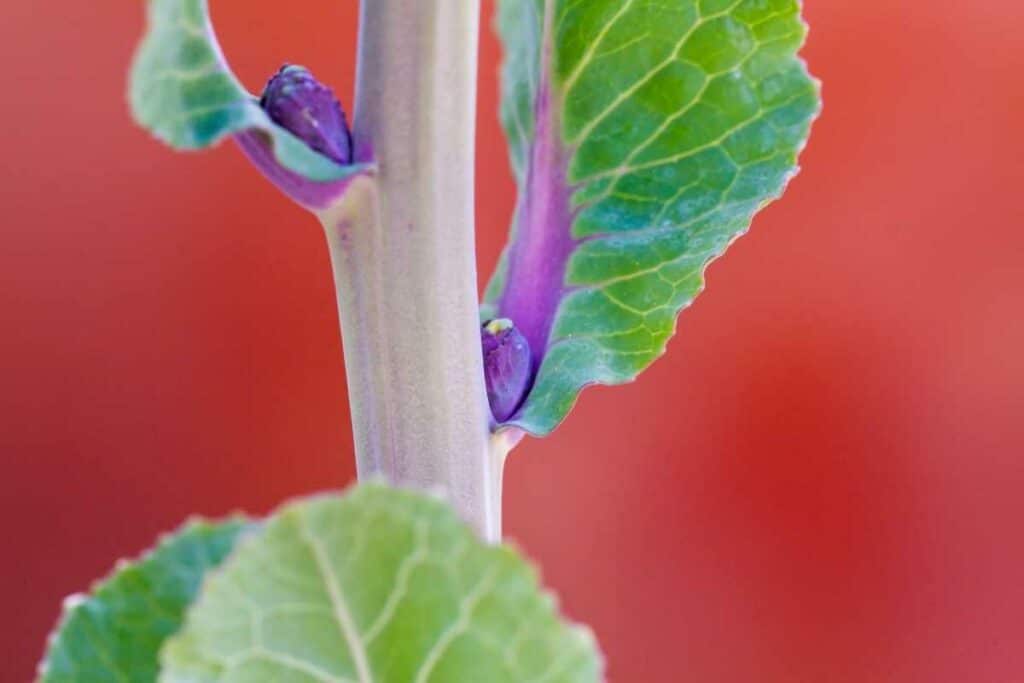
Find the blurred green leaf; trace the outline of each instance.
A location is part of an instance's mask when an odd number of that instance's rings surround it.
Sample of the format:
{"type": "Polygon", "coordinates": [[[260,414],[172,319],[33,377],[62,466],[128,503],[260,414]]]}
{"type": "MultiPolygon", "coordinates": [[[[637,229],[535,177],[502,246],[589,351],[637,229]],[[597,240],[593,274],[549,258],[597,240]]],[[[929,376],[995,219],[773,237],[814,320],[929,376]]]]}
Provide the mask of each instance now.
{"type": "Polygon", "coordinates": [[[593,682],[600,676],[600,662],[590,632],[562,623],[552,598],[539,590],[536,573],[509,548],[483,545],[447,506],[436,500],[380,486],[362,486],[342,497],[323,497],[290,504],[271,518],[258,534],[246,540],[228,562],[209,578],[202,595],[189,612],[185,628],[164,648],[162,683],[233,682],[462,683],[593,682]]]}
{"type": "Polygon", "coordinates": [[[185,609],[193,600],[207,571],[221,563],[247,525],[242,519],[235,519],[219,523],[192,520],[177,532],[161,541],[157,548],[137,561],[121,563],[111,577],[99,583],[89,596],[73,596],[66,601],[64,613],[50,640],[45,657],[40,665],[39,680],[43,683],[99,683],[107,680],[125,683],[152,683],[157,678],[159,650],[165,639],[180,628],[185,609]]]}

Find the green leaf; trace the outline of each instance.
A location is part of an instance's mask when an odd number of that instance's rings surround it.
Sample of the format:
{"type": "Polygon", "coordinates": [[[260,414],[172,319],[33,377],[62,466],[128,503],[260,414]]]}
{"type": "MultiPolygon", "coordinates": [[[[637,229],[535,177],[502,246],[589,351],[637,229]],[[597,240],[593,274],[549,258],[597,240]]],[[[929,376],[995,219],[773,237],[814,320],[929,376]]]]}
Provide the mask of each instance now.
{"type": "Polygon", "coordinates": [[[371,484],[340,497],[323,497],[291,504],[273,516],[259,534],[243,542],[228,562],[207,581],[202,595],[189,612],[184,630],[164,648],[162,683],[257,682],[411,683],[596,682],[601,666],[590,632],[562,624],[552,598],[539,591],[534,571],[509,548],[484,546],[441,501],[371,484]]]}
{"type": "Polygon", "coordinates": [[[66,600],[64,613],[50,641],[39,671],[41,683],[98,683],[102,681],[118,681],[124,683],[153,683],[158,675],[158,652],[165,639],[180,628],[186,607],[193,601],[206,572],[222,562],[247,524],[238,518],[219,523],[193,521],[162,541],[156,549],[136,562],[120,564],[111,577],[99,583],[90,596],[73,596],[66,600]]]}
{"type": "Polygon", "coordinates": [[[820,107],[819,87],[797,55],[807,32],[796,0],[500,0],[498,23],[506,54],[502,77],[502,116],[520,194],[511,240],[485,296],[484,317],[510,317],[530,341],[538,373],[526,403],[510,423],[537,435],[548,434],[567,415],[584,385],[629,382],[663,353],[679,314],[703,288],[706,265],[747,229],[756,211],[780,195],[797,170],[797,159],[820,107]]]}
{"type": "Polygon", "coordinates": [[[258,99],[247,91],[228,67],[213,30],[206,0],[147,0],[148,30],[139,48],[131,71],[130,103],[137,122],[170,146],[180,149],[199,149],[213,145],[227,137],[248,131],[258,131],[265,135],[279,164],[309,180],[320,182],[342,180],[364,169],[360,166],[341,166],[313,150],[297,137],[271,120],[259,105],[258,99]]]}

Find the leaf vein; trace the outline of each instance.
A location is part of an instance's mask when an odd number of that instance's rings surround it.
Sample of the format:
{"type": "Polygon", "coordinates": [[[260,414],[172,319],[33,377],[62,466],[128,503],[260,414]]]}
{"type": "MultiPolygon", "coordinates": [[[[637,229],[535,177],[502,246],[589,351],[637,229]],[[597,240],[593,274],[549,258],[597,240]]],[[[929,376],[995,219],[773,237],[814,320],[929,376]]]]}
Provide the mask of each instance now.
{"type": "Polygon", "coordinates": [[[313,554],[316,568],[330,598],[335,618],[349,647],[359,683],[374,683],[368,660],[368,654],[358,632],[349,607],[339,588],[340,584],[334,575],[323,547],[310,530],[304,516],[300,514],[297,518],[301,537],[313,554]]]}

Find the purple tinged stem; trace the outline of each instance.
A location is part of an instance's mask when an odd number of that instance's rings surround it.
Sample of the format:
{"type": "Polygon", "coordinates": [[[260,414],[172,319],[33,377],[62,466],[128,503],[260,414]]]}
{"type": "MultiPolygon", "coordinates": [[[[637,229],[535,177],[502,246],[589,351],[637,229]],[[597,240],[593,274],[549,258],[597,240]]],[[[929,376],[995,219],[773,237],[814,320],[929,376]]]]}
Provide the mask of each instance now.
{"type": "Polygon", "coordinates": [[[309,180],[301,175],[283,167],[275,158],[269,136],[259,130],[249,130],[235,136],[235,140],[249,160],[257,167],[264,176],[295,201],[314,211],[321,211],[332,205],[343,193],[355,176],[331,182],[318,182],[309,180]]]}
{"type": "Polygon", "coordinates": [[[505,287],[497,309],[501,317],[511,319],[526,338],[532,353],[534,372],[538,368],[544,356],[557,309],[566,292],[565,276],[568,260],[577,245],[569,230],[575,216],[570,204],[572,190],[567,181],[567,171],[571,153],[561,142],[560,120],[548,76],[551,72],[550,39],[546,38],[542,68],[543,77],[538,90],[535,105],[535,128],[526,175],[526,188],[521,193],[517,213],[518,222],[509,256],[505,287]]]}

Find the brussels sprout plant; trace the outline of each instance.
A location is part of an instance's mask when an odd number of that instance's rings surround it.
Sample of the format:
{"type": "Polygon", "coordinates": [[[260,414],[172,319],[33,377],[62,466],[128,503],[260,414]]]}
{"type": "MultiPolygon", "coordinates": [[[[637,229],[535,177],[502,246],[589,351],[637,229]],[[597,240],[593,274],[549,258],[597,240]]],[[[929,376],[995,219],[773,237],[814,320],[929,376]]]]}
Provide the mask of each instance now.
{"type": "Polygon", "coordinates": [[[122,563],[87,596],[70,597],[39,669],[39,681],[434,683],[451,681],[578,682],[601,680],[604,665],[589,630],[566,623],[531,567],[501,542],[501,474],[506,455],[525,437],[547,437],[566,418],[584,386],[629,383],[663,353],[680,313],[703,288],[706,266],[747,230],[757,210],[783,193],[819,108],[818,87],[797,55],[807,32],[796,0],[499,0],[496,23],[504,48],[500,112],[519,195],[507,245],[480,304],[474,243],[474,148],[480,3],[467,0],[362,0],[359,32],[357,84],[351,121],[322,75],[288,63],[255,95],[235,77],[217,41],[206,0],[146,0],[148,23],[130,74],[130,103],[136,122],[175,149],[202,149],[231,139],[267,179],[320,222],[330,251],[344,343],[359,485],[347,493],[293,501],[265,520],[191,521],[137,561],[122,563]]]}

